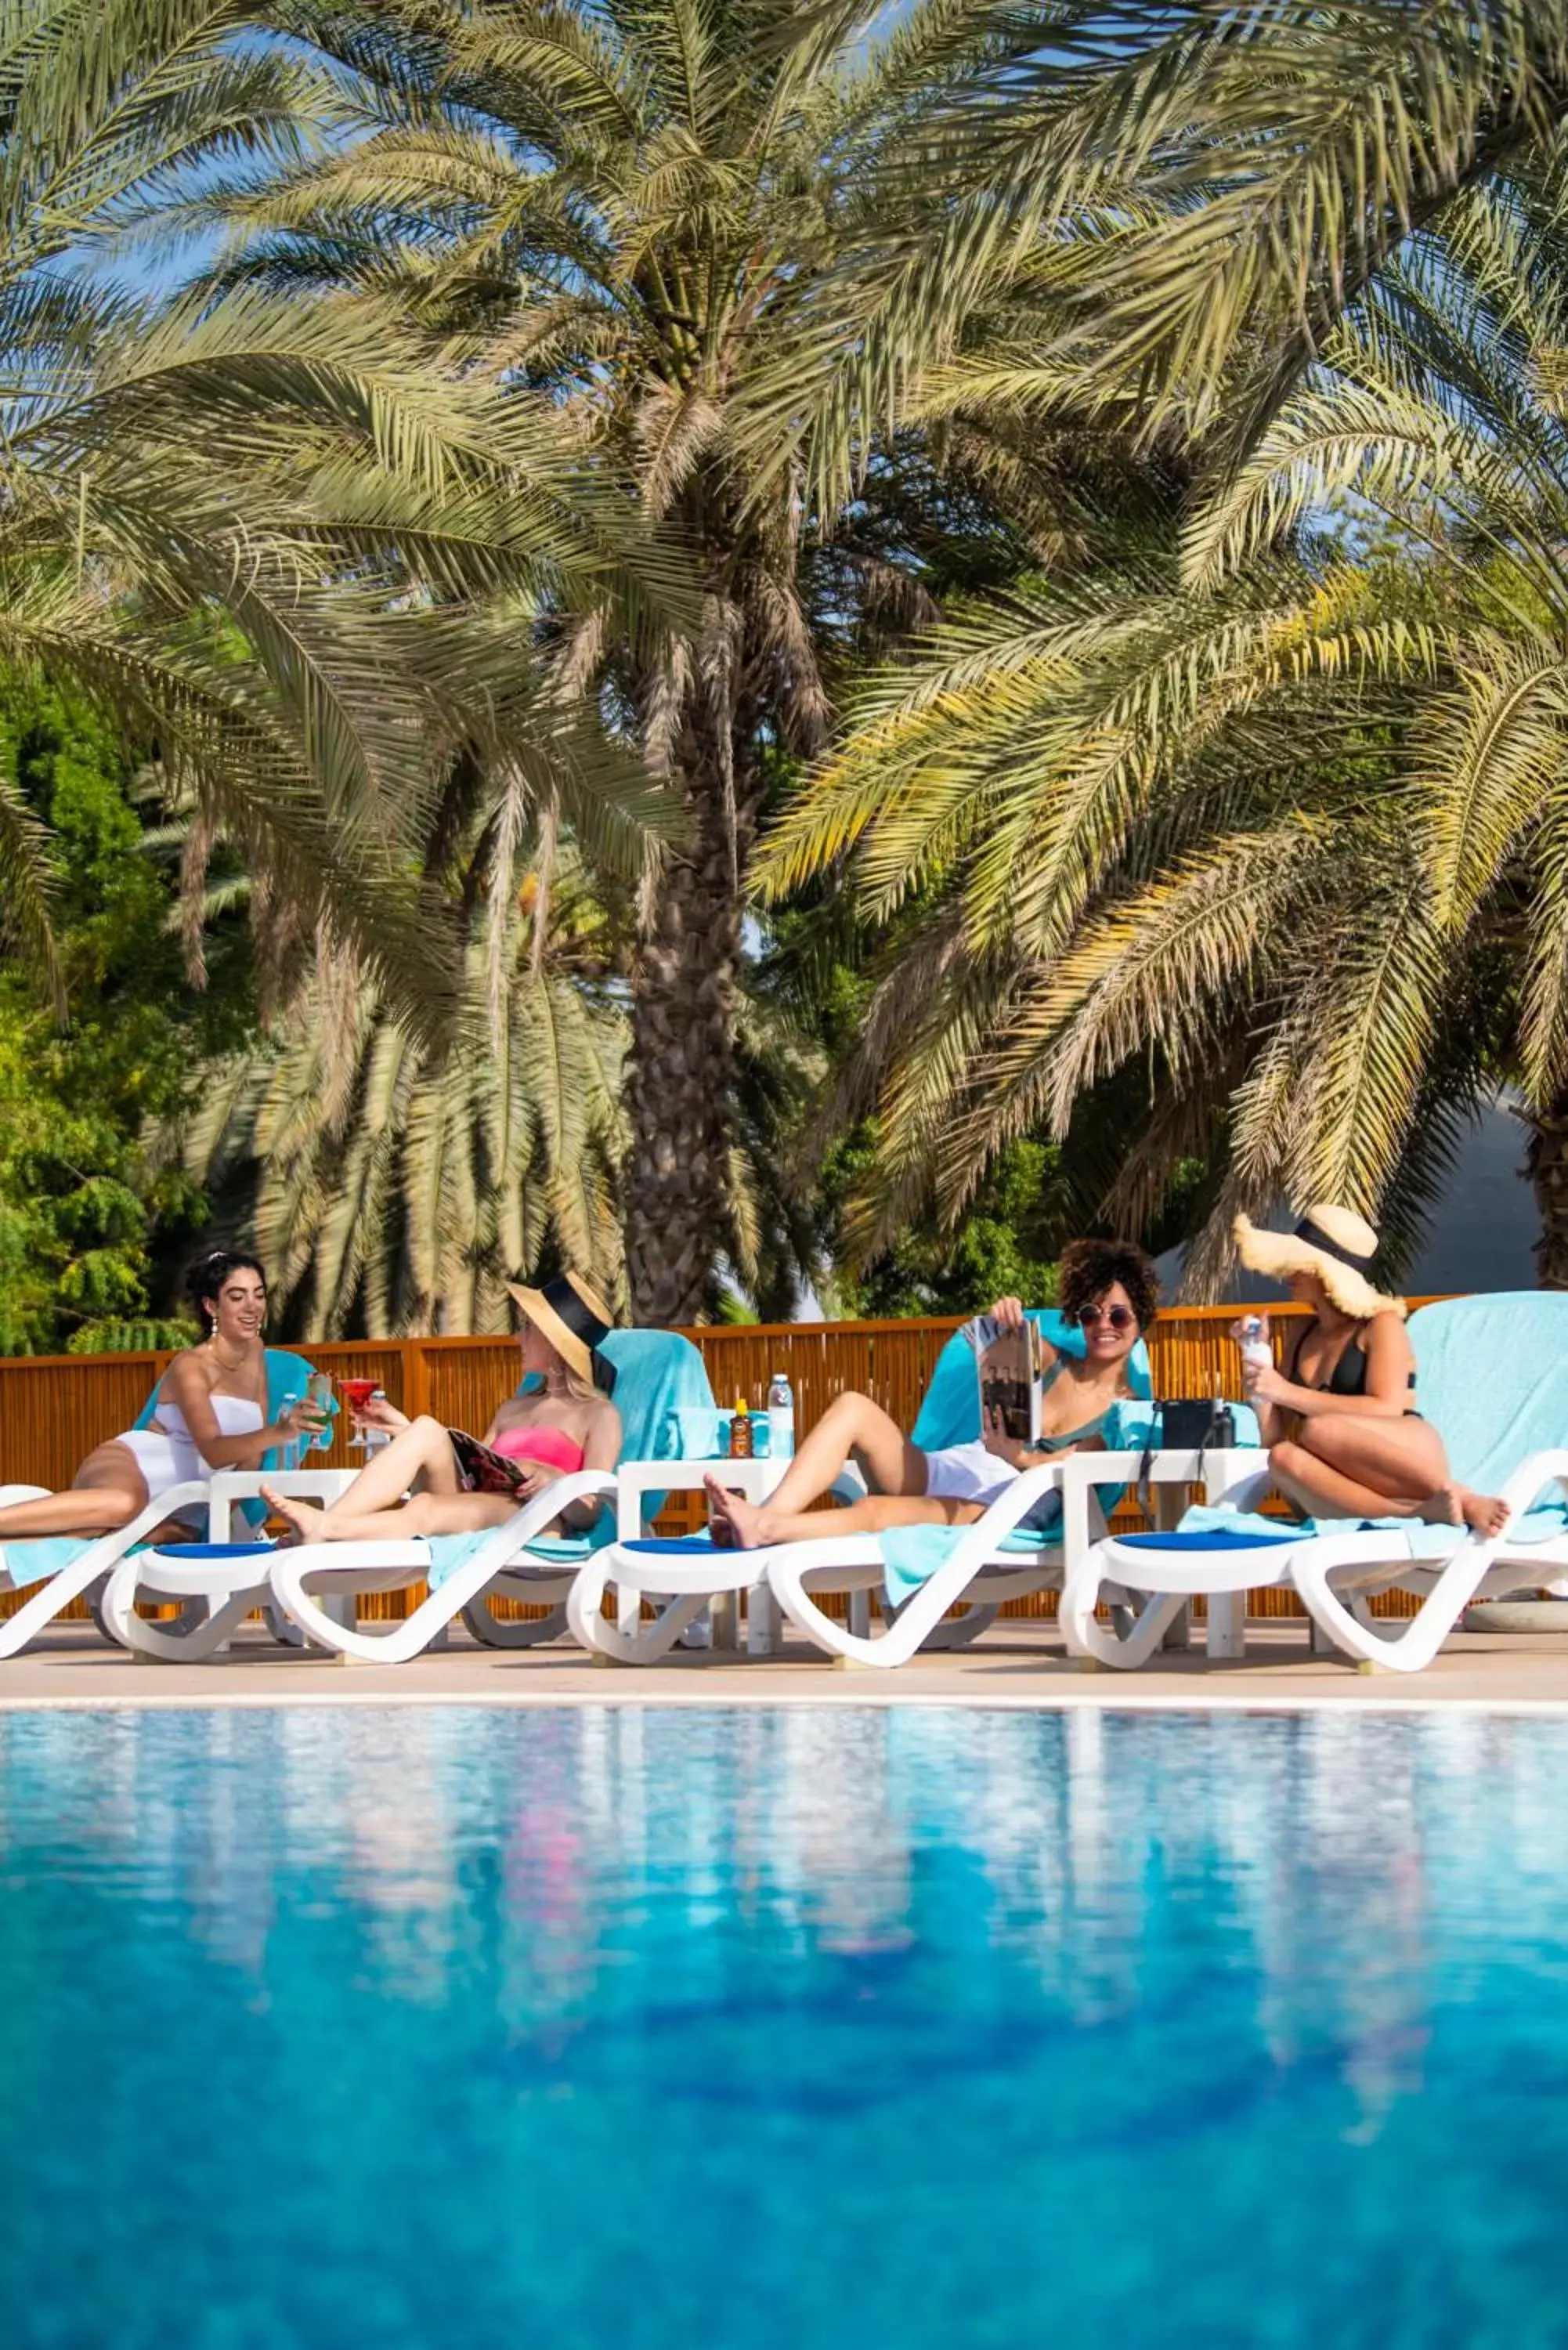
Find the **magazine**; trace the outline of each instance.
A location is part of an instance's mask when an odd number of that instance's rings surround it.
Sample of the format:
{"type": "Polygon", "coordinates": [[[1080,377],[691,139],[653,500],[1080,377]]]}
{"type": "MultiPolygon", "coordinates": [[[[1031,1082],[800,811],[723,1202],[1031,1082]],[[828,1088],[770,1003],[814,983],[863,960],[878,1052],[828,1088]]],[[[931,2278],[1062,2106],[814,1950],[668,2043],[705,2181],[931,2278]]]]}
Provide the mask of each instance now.
{"type": "Polygon", "coordinates": [[[991,1414],[999,1413],[1003,1432],[1012,1440],[1024,1443],[1037,1443],[1041,1431],[1045,1363],[1044,1344],[1037,1325],[1026,1317],[1021,1329],[1009,1330],[994,1316],[981,1314],[963,1326],[963,1334],[975,1353],[982,1430],[989,1425],[991,1414]]]}
{"type": "Polygon", "coordinates": [[[516,1494],[537,1475],[538,1462],[502,1455],[462,1430],[447,1430],[466,1491],[504,1495],[516,1494]]]}

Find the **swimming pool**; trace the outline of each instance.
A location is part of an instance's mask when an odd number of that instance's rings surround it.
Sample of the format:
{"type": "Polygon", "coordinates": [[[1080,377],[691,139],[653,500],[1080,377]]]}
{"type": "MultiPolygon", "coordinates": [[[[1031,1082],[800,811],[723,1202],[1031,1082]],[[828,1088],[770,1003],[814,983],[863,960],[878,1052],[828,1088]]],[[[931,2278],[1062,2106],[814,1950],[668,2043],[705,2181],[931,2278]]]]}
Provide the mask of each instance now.
{"type": "Polygon", "coordinates": [[[1521,2345],[1568,2338],[1563,2215],[1568,2192],[1568,1723],[1478,1717],[1052,1715],[932,1710],[667,1711],[633,1706],[509,1711],[430,1708],[0,1716],[0,2305],[12,2346],[576,2345],[1121,2343],[1521,2345]]]}

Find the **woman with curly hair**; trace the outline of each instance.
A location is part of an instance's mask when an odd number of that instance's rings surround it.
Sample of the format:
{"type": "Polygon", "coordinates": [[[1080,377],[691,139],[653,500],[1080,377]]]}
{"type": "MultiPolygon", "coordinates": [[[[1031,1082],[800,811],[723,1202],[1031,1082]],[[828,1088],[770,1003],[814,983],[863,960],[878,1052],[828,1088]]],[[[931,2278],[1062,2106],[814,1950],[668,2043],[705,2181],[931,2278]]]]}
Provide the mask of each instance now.
{"type": "MultiPolygon", "coordinates": [[[[1071,1243],[1063,1253],[1059,1274],[1059,1311],[1085,1334],[1082,1359],[1044,1345],[1045,1378],[1041,1436],[1037,1447],[1018,1443],[994,1425],[979,1440],[927,1453],[916,1447],[874,1400],[857,1392],[840,1395],[807,1436],[771,1500],[758,1506],[724,1489],[720,1471],[706,1480],[716,1542],[753,1548],[846,1533],[878,1533],[895,1525],[972,1523],[1017,1474],[1071,1451],[1104,1448],[1104,1426],[1115,1404],[1129,1396],[1127,1360],[1158,1309],[1158,1279],[1147,1254],[1129,1242],[1087,1240],[1071,1243]],[[830,1528],[809,1510],[853,1460],[872,1490],[867,1498],[833,1513],[830,1528]]],[[[1008,1327],[1020,1326],[1023,1310],[1017,1298],[1004,1297],[989,1310],[1008,1327]]]]}

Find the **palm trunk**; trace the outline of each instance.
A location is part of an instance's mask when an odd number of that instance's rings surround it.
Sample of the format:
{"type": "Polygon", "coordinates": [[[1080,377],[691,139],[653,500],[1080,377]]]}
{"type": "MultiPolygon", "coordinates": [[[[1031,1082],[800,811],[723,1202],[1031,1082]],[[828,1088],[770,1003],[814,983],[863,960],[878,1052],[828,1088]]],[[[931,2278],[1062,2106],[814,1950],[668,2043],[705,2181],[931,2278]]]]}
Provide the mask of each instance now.
{"type": "Polygon", "coordinates": [[[1521,1112],[1530,1131],[1525,1169],[1535,1192],[1542,1230],[1534,1249],[1539,1285],[1548,1289],[1568,1289],[1568,1096],[1565,1092],[1540,1118],[1521,1112]]]}
{"type": "Polygon", "coordinates": [[[631,1142],[626,1188],[627,1261],[634,1317],[639,1324],[668,1327],[691,1323],[712,1312],[717,1265],[731,1239],[729,1155],[742,922],[741,887],[755,825],[755,791],[737,775],[732,792],[726,785],[732,744],[720,739],[718,727],[695,712],[683,732],[677,774],[692,833],[688,847],[668,859],[640,938],[633,1007],[628,1095],[631,1142]]]}

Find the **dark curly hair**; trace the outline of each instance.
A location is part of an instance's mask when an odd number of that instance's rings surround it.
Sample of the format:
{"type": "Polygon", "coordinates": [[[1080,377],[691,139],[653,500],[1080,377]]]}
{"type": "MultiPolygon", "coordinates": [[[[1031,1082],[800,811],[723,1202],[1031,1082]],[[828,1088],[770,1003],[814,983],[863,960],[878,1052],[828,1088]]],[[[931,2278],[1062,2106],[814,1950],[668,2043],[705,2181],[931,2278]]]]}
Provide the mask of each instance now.
{"type": "Polygon", "coordinates": [[[1066,1319],[1075,1323],[1084,1309],[1097,1303],[1113,1284],[1119,1284],[1126,1292],[1141,1331],[1147,1331],[1157,1315],[1159,1293],[1158,1277],[1152,1261],[1142,1248],[1127,1241],[1086,1239],[1069,1243],[1061,1254],[1058,1275],[1058,1306],[1066,1319]]]}
{"type": "Polygon", "coordinates": [[[221,1244],[205,1251],[188,1269],[184,1287],[198,1321],[210,1333],[213,1321],[207,1308],[207,1300],[218,1298],[226,1279],[236,1270],[253,1270],[266,1284],[265,1269],[256,1257],[243,1250],[221,1244]]]}

